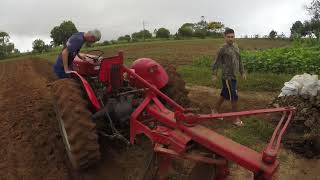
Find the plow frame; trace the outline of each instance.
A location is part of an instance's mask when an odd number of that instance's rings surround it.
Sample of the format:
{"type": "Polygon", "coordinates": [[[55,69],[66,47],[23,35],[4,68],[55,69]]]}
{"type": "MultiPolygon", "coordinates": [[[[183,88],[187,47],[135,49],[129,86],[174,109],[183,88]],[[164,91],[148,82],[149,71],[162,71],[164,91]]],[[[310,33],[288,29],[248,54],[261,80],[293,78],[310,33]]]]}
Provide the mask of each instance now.
{"type": "Polygon", "coordinates": [[[254,174],[254,179],[276,179],[275,175],[279,167],[279,163],[276,158],[278,154],[282,137],[295,111],[295,107],[284,107],[236,112],[213,114],[200,114],[188,113],[188,109],[185,109],[142,78],[127,67],[123,66],[124,71],[144,85],[148,89],[145,99],[131,115],[130,124],[130,141],[133,145],[135,137],[139,134],[144,134],[155,144],[154,151],[164,157],[159,166],[159,177],[161,179],[168,169],[172,158],[182,158],[210,164],[216,164],[216,172],[215,179],[222,180],[226,179],[229,174],[228,161],[232,161],[250,171],[254,174]],[[268,113],[276,113],[282,112],[282,117],[277,126],[268,144],[262,152],[257,152],[247,147],[237,143],[199,124],[205,121],[221,118],[232,117],[249,116],[268,113]],[[187,154],[188,146],[191,142],[195,142],[203,146],[219,157],[218,159],[214,159],[202,156],[192,155],[187,154]],[[145,111],[154,118],[160,125],[153,129],[149,128],[143,117],[145,111]],[[172,107],[172,111],[164,106],[158,97],[162,99],[172,107]]]}

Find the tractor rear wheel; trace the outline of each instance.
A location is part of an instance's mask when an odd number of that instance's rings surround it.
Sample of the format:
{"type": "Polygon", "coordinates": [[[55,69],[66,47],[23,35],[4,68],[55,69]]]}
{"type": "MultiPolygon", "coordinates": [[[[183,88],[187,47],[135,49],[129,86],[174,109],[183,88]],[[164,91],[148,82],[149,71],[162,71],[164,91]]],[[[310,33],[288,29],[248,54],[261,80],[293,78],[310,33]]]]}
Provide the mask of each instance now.
{"type": "Polygon", "coordinates": [[[98,161],[100,158],[100,154],[98,140],[98,136],[96,132],[96,125],[92,122],[91,117],[92,113],[88,109],[88,101],[84,98],[84,94],[80,85],[76,80],[70,79],[63,79],[55,82],[53,86],[53,93],[55,100],[55,109],[61,135],[70,161],[74,169],[78,170],[87,168],[98,161]]]}

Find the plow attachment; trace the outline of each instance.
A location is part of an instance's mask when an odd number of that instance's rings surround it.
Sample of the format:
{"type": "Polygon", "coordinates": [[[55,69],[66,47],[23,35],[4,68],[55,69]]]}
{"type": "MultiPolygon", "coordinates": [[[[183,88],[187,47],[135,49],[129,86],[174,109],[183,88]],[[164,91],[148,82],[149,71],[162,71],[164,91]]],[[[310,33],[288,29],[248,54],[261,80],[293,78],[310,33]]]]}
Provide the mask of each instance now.
{"type": "Polygon", "coordinates": [[[147,90],[145,98],[136,110],[132,113],[130,123],[130,141],[133,145],[136,135],[143,134],[147,136],[154,144],[154,150],[156,154],[162,157],[159,163],[158,178],[163,179],[171,164],[172,158],[181,158],[203,163],[214,165],[215,169],[214,178],[221,180],[226,179],[229,174],[228,162],[232,161],[250,171],[254,174],[254,179],[276,179],[275,174],[279,166],[277,158],[282,137],[295,111],[294,107],[286,107],[270,109],[265,109],[248,111],[213,114],[198,114],[190,113],[149,83],[136,74],[129,68],[123,67],[125,72],[144,85],[147,90]],[[230,139],[221,135],[216,132],[201,125],[201,122],[222,118],[233,117],[250,116],[265,113],[281,113],[283,114],[268,144],[262,152],[257,152],[230,139]],[[204,148],[212,154],[210,156],[202,155],[202,153],[196,154],[189,153],[195,144],[204,148]],[[161,102],[165,101],[166,106],[161,102]]]}

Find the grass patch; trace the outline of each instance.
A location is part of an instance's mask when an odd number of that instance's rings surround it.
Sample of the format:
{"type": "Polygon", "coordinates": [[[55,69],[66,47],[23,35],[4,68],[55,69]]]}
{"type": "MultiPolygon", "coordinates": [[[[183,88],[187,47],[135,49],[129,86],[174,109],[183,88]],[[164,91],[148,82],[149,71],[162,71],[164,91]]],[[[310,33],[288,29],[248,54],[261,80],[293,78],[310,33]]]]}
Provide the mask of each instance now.
{"type": "MultiPolygon", "coordinates": [[[[191,65],[184,65],[178,67],[178,71],[182,76],[185,81],[190,85],[213,86],[216,88],[221,88],[221,81],[219,80],[213,84],[211,77],[212,72],[211,67],[212,62],[212,58],[208,56],[198,56],[200,57],[195,57],[191,65]]],[[[283,87],[284,83],[292,78],[292,75],[286,74],[262,73],[258,73],[257,72],[253,73],[247,74],[247,80],[243,80],[242,78],[238,77],[238,89],[245,91],[279,91],[283,87]]],[[[218,79],[221,79],[220,74],[222,73],[218,73],[218,79]]]]}
{"type": "Polygon", "coordinates": [[[177,68],[178,72],[186,82],[187,84],[196,85],[208,86],[212,86],[211,75],[211,70],[208,68],[202,68],[190,66],[181,66],[177,68]]]}
{"type": "Polygon", "coordinates": [[[225,135],[237,142],[243,145],[248,146],[252,148],[256,147],[256,145],[261,143],[262,142],[268,142],[271,137],[274,130],[274,128],[270,123],[266,122],[266,120],[251,117],[249,118],[244,118],[242,119],[245,124],[246,125],[240,128],[233,128],[227,129],[224,131],[225,135]]]}

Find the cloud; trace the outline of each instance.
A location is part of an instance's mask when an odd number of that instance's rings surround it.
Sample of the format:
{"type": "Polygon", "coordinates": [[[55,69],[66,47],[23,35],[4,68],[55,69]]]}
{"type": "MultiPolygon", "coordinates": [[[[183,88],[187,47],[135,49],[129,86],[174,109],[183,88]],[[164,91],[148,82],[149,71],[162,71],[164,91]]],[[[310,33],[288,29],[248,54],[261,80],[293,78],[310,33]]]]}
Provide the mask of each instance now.
{"type": "Polygon", "coordinates": [[[29,0],[25,1],[17,0],[1,0],[0,23],[0,30],[4,30],[10,34],[13,41],[19,49],[31,49],[31,44],[30,40],[35,37],[44,37],[44,39],[49,39],[51,29],[65,20],[72,20],[76,25],[80,31],[86,31],[93,28],[99,28],[102,32],[102,40],[114,39],[121,35],[128,34],[142,29],[142,21],[146,21],[146,28],[152,31],[156,28],[167,27],[173,34],[185,22],[196,22],[200,20],[200,16],[205,16],[207,20],[221,21],[230,27],[234,27],[238,35],[253,34],[266,34],[273,29],[280,32],[284,32],[288,34],[290,27],[295,20],[304,20],[308,17],[305,10],[303,9],[303,5],[308,4],[305,0],[267,0],[231,0],[227,1],[209,0],[188,1],[182,0],[164,0],[160,1],[150,0],[97,0],[93,1],[79,0],[29,0]],[[21,39],[28,40],[23,42],[21,39]]]}

